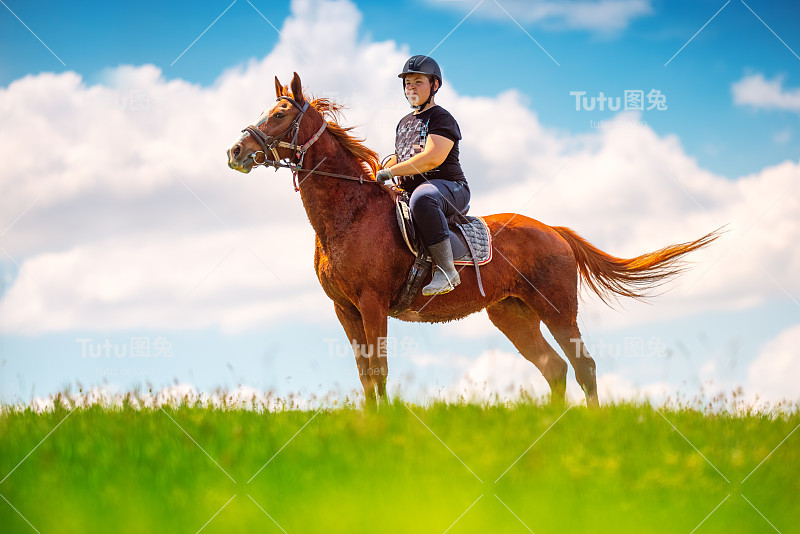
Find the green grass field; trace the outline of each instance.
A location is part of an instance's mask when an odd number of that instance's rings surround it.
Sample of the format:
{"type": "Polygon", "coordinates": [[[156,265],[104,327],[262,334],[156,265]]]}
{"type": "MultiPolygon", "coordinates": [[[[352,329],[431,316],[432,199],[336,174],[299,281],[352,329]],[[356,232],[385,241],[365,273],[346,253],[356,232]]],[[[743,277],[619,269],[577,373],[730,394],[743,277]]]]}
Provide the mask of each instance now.
{"type": "Polygon", "coordinates": [[[264,532],[309,533],[411,532],[662,533],[800,532],[800,430],[800,413],[796,408],[782,415],[709,413],[693,408],[659,408],[624,403],[592,410],[577,406],[566,410],[526,401],[508,406],[434,404],[425,407],[395,402],[374,413],[346,406],[318,411],[285,410],[275,413],[182,406],[137,410],[127,406],[60,409],[39,415],[29,410],[6,410],[0,421],[0,530],[4,533],[198,533],[264,532]]]}

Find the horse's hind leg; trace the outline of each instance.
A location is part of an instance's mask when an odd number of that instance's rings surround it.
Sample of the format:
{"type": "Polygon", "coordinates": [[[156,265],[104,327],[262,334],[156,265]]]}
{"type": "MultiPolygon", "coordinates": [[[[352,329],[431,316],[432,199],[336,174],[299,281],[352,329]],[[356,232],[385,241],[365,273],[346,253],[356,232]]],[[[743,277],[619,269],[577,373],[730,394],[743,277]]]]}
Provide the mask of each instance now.
{"type": "Polygon", "coordinates": [[[566,321],[567,315],[555,315],[544,322],[569,360],[575,371],[576,380],[583,389],[588,406],[599,406],[596,377],[596,363],[590,355],[582,340],[580,332],[576,322],[576,313],[570,320],[566,321]]]}
{"type": "Polygon", "coordinates": [[[577,324],[578,302],[578,273],[573,253],[564,245],[565,250],[551,257],[547,266],[540,266],[541,272],[539,277],[531,276],[539,281],[538,288],[529,283],[533,290],[526,288],[527,294],[522,297],[526,304],[536,310],[573,367],[577,381],[582,388],[588,405],[598,405],[596,377],[596,365],[584,344],[577,324]]]}
{"type": "Polygon", "coordinates": [[[499,328],[527,360],[531,362],[541,371],[551,388],[551,402],[560,404],[565,401],[566,380],[568,368],[567,364],[547,342],[540,331],[540,322],[538,314],[518,298],[509,297],[487,308],[488,315],[493,324],[499,328]]]}

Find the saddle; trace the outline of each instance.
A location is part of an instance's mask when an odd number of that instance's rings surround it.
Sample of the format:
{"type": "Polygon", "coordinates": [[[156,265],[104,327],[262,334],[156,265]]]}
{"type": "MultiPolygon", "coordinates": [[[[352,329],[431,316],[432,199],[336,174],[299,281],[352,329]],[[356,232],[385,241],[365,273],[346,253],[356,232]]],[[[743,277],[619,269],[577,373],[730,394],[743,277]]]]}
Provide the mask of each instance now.
{"type": "MultiPolygon", "coordinates": [[[[466,215],[469,209],[468,204],[461,213],[456,213],[447,218],[449,237],[455,265],[471,265],[475,268],[478,285],[481,295],[485,296],[480,275],[480,266],[489,263],[492,258],[491,234],[483,218],[466,215]]],[[[390,308],[389,315],[396,316],[408,309],[412,300],[418,293],[432,266],[432,259],[415,225],[409,205],[409,194],[401,190],[394,196],[398,226],[404,241],[415,259],[407,277],[405,285],[397,298],[390,308]]]]}

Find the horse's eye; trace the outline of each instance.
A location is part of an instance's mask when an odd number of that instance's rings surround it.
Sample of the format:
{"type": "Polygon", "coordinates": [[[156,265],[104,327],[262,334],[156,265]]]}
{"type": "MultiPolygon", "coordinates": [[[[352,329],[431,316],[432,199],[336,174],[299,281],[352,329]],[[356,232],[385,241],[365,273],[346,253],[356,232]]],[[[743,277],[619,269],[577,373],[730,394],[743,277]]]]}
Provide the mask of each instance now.
{"type": "Polygon", "coordinates": [[[277,119],[281,119],[285,118],[285,114],[281,112],[278,112],[274,114],[274,117],[277,119]]]}

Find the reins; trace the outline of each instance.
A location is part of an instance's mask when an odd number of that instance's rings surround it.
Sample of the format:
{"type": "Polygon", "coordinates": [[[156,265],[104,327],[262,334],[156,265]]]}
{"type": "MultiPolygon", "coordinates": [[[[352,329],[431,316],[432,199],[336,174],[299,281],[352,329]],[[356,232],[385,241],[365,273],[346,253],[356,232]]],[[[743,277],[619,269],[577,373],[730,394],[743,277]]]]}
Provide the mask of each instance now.
{"type": "Polygon", "coordinates": [[[321,137],[327,126],[327,122],[323,120],[322,126],[304,145],[298,145],[297,141],[301,121],[309,106],[308,100],[302,106],[292,98],[287,96],[280,96],[278,100],[286,100],[299,110],[298,114],[286,130],[281,134],[275,137],[264,134],[259,128],[269,117],[263,119],[255,125],[249,125],[241,131],[251,134],[261,147],[261,151],[256,151],[250,156],[255,166],[273,167],[277,173],[278,168],[289,168],[293,175],[293,184],[295,192],[299,191],[298,175],[301,171],[310,174],[318,174],[336,178],[381,185],[380,181],[365,179],[363,175],[356,177],[312,169],[306,169],[302,167],[305,155],[309,148],[321,137]],[[286,148],[294,152],[293,156],[281,159],[277,152],[277,148],[286,148]],[[291,143],[281,140],[293,131],[291,143]],[[267,159],[267,152],[272,152],[273,160],[267,159]],[[258,153],[263,155],[263,161],[258,161],[258,153]],[[294,156],[299,160],[296,164],[291,161],[294,156]]]}

